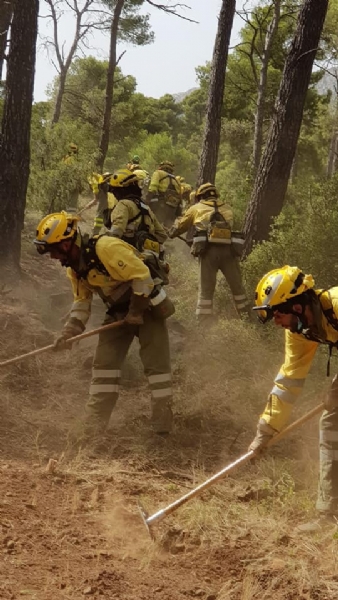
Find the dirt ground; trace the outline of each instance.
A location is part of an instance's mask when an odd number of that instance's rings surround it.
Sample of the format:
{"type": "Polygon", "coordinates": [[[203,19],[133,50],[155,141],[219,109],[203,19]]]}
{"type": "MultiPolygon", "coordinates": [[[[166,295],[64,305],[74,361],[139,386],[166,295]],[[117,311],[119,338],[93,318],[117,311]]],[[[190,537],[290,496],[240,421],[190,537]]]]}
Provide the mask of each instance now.
{"type": "MultiPolygon", "coordinates": [[[[239,426],[231,403],[222,406],[211,383],[202,391],[196,388],[192,397],[184,383],[192,376],[181,357],[193,351],[173,321],[170,332],[173,353],[174,385],[177,397],[175,433],[167,439],[152,434],[149,422],[149,396],[135,348],[124,369],[123,387],[105,443],[100,452],[72,447],[69,434],[81,414],[88,392],[90,369],[95,340],[88,340],[71,351],[57,354],[50,352],[2,369],[0,386],[0,600],[58,600],[92,598],[96,600],[186,600],[190,598],[213,600],[332,600],[338,597],[337,541],[335,534],[301,541],[291,535],[290,510],[294,520],[301,520],[300,501],[289,500],[294,491],[286,473],[271,476],[275,462],[247,466],[239,475],[217,486],[154,527],[155,541],[150,538],[139,514],[138,504],[142,503],[151,514],[170,503],[243,453],[252,434],[244,418],[239,426]],[[262,488],[252,491],[265,469],[267,473],[262,488]],[[54,471],[47,467],[51,459],[56,461],[54,471]],[[207,403],[208,393],[214,400],[207,403]]],[[[71,302],[64,271],[46,258],[37,257],[27,242],[23,256],[24,277],[21,284],[3,286],[0,292],[0,361],[51,343],[71,302]]],[[[104,311],[96,303],[91,326],[99,325],[104,311]]],[[[299,440],[293,438],[288,445],[290,457],[299,440]]],[[[221,392],[230,394],[226,380],[221,392]]],[[[220,370],[216,360],[215,373],[220,370]]]]}

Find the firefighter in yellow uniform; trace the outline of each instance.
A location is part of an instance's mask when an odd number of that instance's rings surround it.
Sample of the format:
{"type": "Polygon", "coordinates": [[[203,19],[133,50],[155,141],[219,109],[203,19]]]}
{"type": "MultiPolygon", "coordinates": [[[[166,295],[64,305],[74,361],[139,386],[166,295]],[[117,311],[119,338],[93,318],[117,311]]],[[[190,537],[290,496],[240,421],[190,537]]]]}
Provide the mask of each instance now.
{"type": "MultiPolygon", "coordinates": [[[[259,452],[271,438],[275,434],[283,429],[289,418],[293,406],[300,394],[319,344],[326,344],[329,350],[328,375],[332,348],[338,346],[338,287],[322,290],[314,289],[314,281],[311,275],[304,274],[299,268],[286,265],[267,273],[257,285],[254,309],[257,313],[259,319],[263,324],[273,319],[276,325],[285,328],[285,360],[276,377],[266,407],[259,419],[256,436],[249,449],[259,452]]],[[[337,524],[338,512],[338,376],[335,375],[330,388],[323,400],[325,409],[322,415],[319,428],[320,466],[318,494],[316,507],[319,512],[319,520],[298,527],[299,532],[315,532],[327,525],[337,524]]]]}
{"type": "Polygon", "coordinates": [[[140,165],[140,159],[138,155],[134,155],[131,160],[127,163],[126,168],[131,171],[142,169],[142,168],[140,165]]]}
{"type": "Polygon", "coordinates": [[[109,185],[117,202],[113,209],[106,212],[105,224],[110,230],[110,234],[123,240],[129,243],[135,247],[140,251],[149,250],[155,252],[158,257],[163,251],[163,243],[167,238],[167,234],[149,206],[144,203],[142,199],[142,190],[139,184],[140,182],[136,171],[131,172],[129,169],[120,169],[113,174],[109,180],[109,185]]]}
{"type": "Polygon", "coordinates": [[[170,228],[176,217],[180,214],[182,205],[181,190],[181,186],[174,175],[174,165],[169,161],[160,162],[159,168],[153,172],[150,182],[146,200],[161,223],[166,227],[170,228]]]}
{"type": "Polygon", "coordinates": [[[93,225],[93,235],[98,235],[104,226],[104,212],[108,210],[112,210],[117,203],[117,200],[111,192],[109,185],[109,181],[112,174],[108,172],[106,172],[102,175],[95,173],[88,179],[94,194],[95,202],[94,202],[97,206],[96,212],[93,225]]]}
{"type": "Polygon", "coordinates": [[[55,344],[57,350],[65,347],[71,338],[83,332],[90,316],[92,296],[95,292],[101,297],[107,309],[104,324],[124,320],[120,327],[106,331],[100,334],[94,358],[90,395],[86,408],[86,428],[95,432],[103,431],[107,426],[118,396],[121,368],[134,337],[138,337],[140,345],[140,355],[152,393],[152,421],[154,430],[158,433],[169,433],[172,427],[172,396],[170,359],[168,333],[165,320],[161,316],[161,305],[157,302],[162,290],[159,282],[155,284],[142,257],[133,247],[119,239],[106,235],[97,236],[87,239],[78,229],[76,216],[62,212],[45,216],[38,225],[35,243],[40,254],[49,253],[51,258],[59,260],[62,266],[66,266],[73,290],[74,300],[68,319],[55,344]]]}
{"type": "Polygon", "coordinates": [[[204,321],[213,316],[213,300],[218,270],[222,272],[228,283],[232,293],[236,309],[239,315],[249,316],[250,309],[242,281],[238,257],[236,253],[238,244],[242,246],[242,240],[234,237],[231,230],[233,219],[233,215],[231,207],[218,197],[218,193],[214,185],[207,183],[200,186],[196,193],[196,203],[187,210],[183,216],[176,220],[169,232],[169,237],[173,238],[186,232],[193,226],[192,254],[199,258],[199,288],[196,314],[199,320],[204,321]]]}

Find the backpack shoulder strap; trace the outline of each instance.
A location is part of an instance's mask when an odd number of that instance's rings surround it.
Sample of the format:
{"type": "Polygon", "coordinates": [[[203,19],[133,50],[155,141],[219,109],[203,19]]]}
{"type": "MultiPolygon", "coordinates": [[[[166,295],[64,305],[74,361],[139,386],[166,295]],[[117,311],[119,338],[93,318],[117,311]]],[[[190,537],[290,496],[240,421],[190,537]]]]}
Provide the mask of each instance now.
{"type": "Polygon", "coordinates": [[[82,278],[86,277],[91,269],[96,269],[103,274],[111,276],[98,257],[96,251],[96,245],[98,240],[102,237],[108,234],[102,234],[91,237],[87,235],[83,237],[82,257],[85,264],[86,268],[79,273],[81,279],[82,278]]]}

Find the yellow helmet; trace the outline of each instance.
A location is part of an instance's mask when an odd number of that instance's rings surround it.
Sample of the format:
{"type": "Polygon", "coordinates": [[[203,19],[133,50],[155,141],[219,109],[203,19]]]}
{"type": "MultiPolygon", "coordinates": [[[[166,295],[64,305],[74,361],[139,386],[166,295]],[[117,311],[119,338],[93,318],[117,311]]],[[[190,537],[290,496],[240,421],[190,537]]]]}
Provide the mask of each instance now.
{"type": "Polygon", "coordinates": [[[292,312],[290,301],[314,287],[314,281],[312,275],[303,273],[299,268],[286,265],[281,268],[275,269],[267,273],[258,283],[255,294],[255,307],[252,309],[258,311],[258,317],[261,322],[264,323],[271,319],[275,311],[284,312],[288,313],[292,312]]]}
{"type": "Polygon", "coordinates": [[[201,199],[213,198],[217,198],[219,195],[216,188],[213,184],[209,183],[204,183],[197,189],[196,194],[196,200],[198,201],[201,199]]]}
{"type": "Polygon", "coordinates": [[[69,214],[65,211],[61,211],[60,213],[56,213],[50,214],[44,217],[37,226],[36,235],[34,242],[39,253],[43,254],[49,251],[51,245],[57,244],[67,239],[74,237],[77,231],[77,222],[80,218],[73,214],[69,214]]]}
{"type": "Polygon", "coordinates": [[[174,164],[170,161],[162,161],[159,165],[159,169],[166,171],[166,172],[173,173],[174,168],[174,164]]]}
{"type": "Polygon", "coordinates": [[[71,150],[73,152],[77,152],[78,150],[78,146],[76,144],[72,142],[72,143],[69,144],[69,150],[71,150]]]}
{"type": "Polygon", "coordinates": [[[128,169],[120,169],[113,174],[110,178],[109,183],[110,187],[115,188],[124,188],[128,186],[139,182],[139,178],[136,173],[133,172],[128,169]]]}

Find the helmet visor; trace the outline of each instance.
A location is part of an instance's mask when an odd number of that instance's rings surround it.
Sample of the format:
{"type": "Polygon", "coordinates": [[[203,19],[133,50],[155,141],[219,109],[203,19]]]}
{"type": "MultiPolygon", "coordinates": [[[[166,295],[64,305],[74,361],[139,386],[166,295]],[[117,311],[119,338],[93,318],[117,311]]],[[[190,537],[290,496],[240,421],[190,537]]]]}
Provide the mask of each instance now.
{"type": "Polygon", "coordinates": [[[258,319],[262,324],[264,324],[272,319],[275,313],[278,312],[284,314],[293,314],[292,305],[294,302],[293,300],[291,304],[289,301],[276,305],[272,306],[268,305],[257,306],[253,307],[253,310],[256,311],[258,319]]]}
{"type": "Polygon", "coordinates": [[[35,241],[33,242],[36,248],[38,253],[41,255],[48,253],[50,251],[49,246],[46,242],[41,241],[37,240],[33,240],[35,241]]]}
{"type": "Polygon", "coordinates": [[[267,323],[269,321],[273,318],[273,316],[275,309],[267,305],[262,305],[264,306],[258,306],[253,307],[253,309],[256,313],[258,320],[263,324],[267,323]]]}
{"type": "Polygon", "coordinates": [[[49,244],[47,242],[36,240],[35,239],[33,243],[34,243],[36,247],[38,253],[41,255],[52,252],[53,250],[57,250],[58,252],[62,254],[66,254],[66,252],[63,252],[60,248],[60,242],[49,244]]]}

